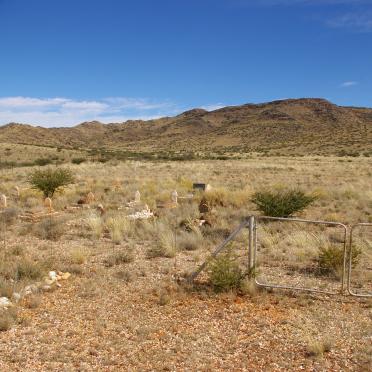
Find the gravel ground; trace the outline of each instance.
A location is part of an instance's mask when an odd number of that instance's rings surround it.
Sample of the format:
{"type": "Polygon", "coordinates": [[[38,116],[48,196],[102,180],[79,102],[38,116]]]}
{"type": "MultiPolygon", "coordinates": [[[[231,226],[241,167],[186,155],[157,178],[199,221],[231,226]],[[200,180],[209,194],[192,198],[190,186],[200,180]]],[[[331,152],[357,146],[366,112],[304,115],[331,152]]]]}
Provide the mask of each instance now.
{"type": "MultiPolygon", "coordinates": [[[[41,294],[41,304],[35,309],[20,308],[20,313],[23,323],[6,332],[0,332],[0,370],[5,371],[128,371],[156,371],[161,370],[210,371],[223,370],[246,371],[326,371],[368,371],[371,367],[371,302],[338,296],[328,297],[286,292],[259,291],[253,295],[217,294],[207,290],[190,290],[176,284],[175,277],[179,276],[185,268],[196,266],[191,258],[192,252],[183,252],[175,258],[158,258],[150,260],[145,257],[146,246],[137,247],[135,261],[106,268],[104,264],[106,257],[114,251],[125,249],[125,244],[113,247],[107,240],[94,244],[83,240],[74,242],[75,246],[89,245],[91,254],[85,264],[81,265],[82,272],[73,276],[54,292],[41,294]],[[319,344],[328,346],[329,351],[323,353],[311,352],[319,344]]],[[[53,249],[57,254],[71,248],[71,240],[53,244],[53,249]]]]}

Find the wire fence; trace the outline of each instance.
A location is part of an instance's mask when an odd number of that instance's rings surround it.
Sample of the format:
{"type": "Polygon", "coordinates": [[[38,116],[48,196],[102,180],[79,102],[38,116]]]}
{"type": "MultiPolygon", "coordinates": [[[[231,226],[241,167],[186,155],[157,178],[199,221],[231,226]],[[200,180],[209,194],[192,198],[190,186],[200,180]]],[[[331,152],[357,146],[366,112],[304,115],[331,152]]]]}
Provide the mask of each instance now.
{"type": "Polygon", "coordinates": [[[359,223],[351,227],[348,256],[349,260],[348,264],[348,290],[349,294],[359,297],[372,297],[372,223],[359,223]]]}

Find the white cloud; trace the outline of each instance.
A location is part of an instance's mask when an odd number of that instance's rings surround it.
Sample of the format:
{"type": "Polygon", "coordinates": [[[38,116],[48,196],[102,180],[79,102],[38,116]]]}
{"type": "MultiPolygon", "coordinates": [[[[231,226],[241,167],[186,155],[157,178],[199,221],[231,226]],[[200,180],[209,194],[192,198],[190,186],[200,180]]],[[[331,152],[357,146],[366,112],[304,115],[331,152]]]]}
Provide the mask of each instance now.
{"type": "Polygon", "coordinates": [[[65,98],[42,98],[24,97],[20,96],[18,97],[0,97],[0,125],[6,124],[10,122],[26,123],[48,127],[65,126],[72,126],[85,121],[97,120],[104,123],[115,122],[122,122],[131,119],[147,119],[156,118],[180,112],[177,106],[168,101],[162,102],[156,102],[146,99],[140,98],[116,97],[106,98],[98,100],[77,100],[65,98]]]}
{"type": "Polygon", "coordinates": [[[215,104],[208,104],[200,107],[203,109],[209,111],[213,111],[224,107],[227,106],[221,103],[217,103],[215,104]]]}
{"type": "Polygon", "coordinates": [[[344,82],[339,86],[344,87],[350,87],[358,85],[358,82],[354,81],[346,81],[344,82]]]}
{"type": "Polygon", "coordinates": [[[353,30],[359,32],[372,32],[372,12],[359,12],[357,13],[348,13],[334,18],[327,21],[327,26],[334,28],[341,28],[353,30]]]}

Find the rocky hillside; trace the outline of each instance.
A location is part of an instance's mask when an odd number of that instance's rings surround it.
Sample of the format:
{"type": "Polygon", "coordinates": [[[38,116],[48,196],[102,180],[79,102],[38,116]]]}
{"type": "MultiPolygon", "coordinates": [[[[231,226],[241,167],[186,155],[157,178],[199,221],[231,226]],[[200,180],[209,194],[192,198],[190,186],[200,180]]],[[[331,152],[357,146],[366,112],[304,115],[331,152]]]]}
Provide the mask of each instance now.
{"type": "Polygon", "coordinates": [[[184,151],[225,153],[252,152],[262,152],[271,154],[290,155],[323,154],[321,155],[354,154],[372,154],[372,109],[366,108],[341,107],[323,99],[291,99],[259,104],[249,104],[224,108],[209,112],[201,109],[190,110],[177,116],[145,121],[133,120],[122,123],[103,124],[98,122],[83,123],[72,128],[45,128],[13,123],[0,127],[0,143],[17,143],[68,148],[99,148],[147,152],[171,152],[184,151]]]}

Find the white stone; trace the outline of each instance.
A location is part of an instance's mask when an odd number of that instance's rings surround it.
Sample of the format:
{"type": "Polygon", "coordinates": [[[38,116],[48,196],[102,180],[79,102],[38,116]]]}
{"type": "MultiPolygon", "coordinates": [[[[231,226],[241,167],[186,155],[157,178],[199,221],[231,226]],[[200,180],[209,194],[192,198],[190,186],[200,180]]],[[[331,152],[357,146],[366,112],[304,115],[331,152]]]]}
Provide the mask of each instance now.
{"type": "Polygon", "coordinates": [[[135,220],[140,219],[147,219],[153,217],[154,215],[151,211],[147,210],[141,210],[143,211],[139,211],[133,214],[128,215],[127,218],[135,220]]]}
{"type": "Polygon", "coordinates": [[[21,293],[24,296],[26,296],[37,292],[38,290],[38,286],[37,286],[33,284],[31,285],[29,285],[24,288],[21,293]]]}
{"type": "Polygon", "coordinates": [[[22,297],[20,293],[15,292],[12,294],[12,298],[16,304],[17,303],[21,300],[22,297]]]}
{"type": "Polygon", "coordinates": [[[51,286],[49,285],[43,285],[41,288],[41,290],[46,292],[51,290],[51,286]]]}
{"type": "Polygon", "coordinates": [[[5,309],[11,306],[12,306],[12,304],[10,300],[6,297],[0,297],[0,308],[5,308],[5,309]]]}
{"type": "Polygon", "coordinates": [[[56,279],[53,279],[45,278],[44,283],[49,286],[55,283],[56,283],[56,279]]]}
{"type": "Polygon", "coordinates": [[[51,280],[57,280],[57,273],[54,271],[50,271],[48,275],[51,280]]]}

